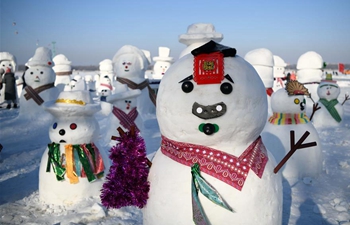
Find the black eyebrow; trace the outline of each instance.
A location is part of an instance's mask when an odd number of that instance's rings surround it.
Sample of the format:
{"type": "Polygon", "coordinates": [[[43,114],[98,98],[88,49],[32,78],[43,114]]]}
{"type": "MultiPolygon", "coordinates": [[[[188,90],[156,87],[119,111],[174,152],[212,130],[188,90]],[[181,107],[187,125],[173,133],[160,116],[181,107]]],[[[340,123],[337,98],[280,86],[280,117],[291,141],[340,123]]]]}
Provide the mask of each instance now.
{"type": "Polygon", "coordinates": [[[193,75],[191,75],[187,77],[179,82],[180,83],[185,82],[183,81],[188,81],[193,79],[193,75]]]}
{"type": "Polygon", "coordinates": [[[231,78],[229,74],[226,74],[224,77],[231,82],[234,83],[233,79],[231,78]]]}

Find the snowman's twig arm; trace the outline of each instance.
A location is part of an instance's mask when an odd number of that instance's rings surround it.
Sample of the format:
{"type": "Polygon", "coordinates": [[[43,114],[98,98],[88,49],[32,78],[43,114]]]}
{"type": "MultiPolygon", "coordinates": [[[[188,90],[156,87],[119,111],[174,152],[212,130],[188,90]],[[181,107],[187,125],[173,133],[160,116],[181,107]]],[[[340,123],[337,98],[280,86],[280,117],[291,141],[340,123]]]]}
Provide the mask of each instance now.
{"type": "Polygon", "coordinates": [[[321,108],[322,107],[318,107],[318,103],[314,103],[313,106],[313,110],[311,115],[309,119],[311,120],[309,121],[311,121],[313,117],[315,112],[321,108]]]}
{"type": "Polygon", "coordinates": [[[288,160],[295,152],[298,148],[299,149],[310,147],[318,145],[317,144],[316,142],[312,142],[303,144],[303,143],[308,136],[309,136],[310,132],[306,131],[296,144],[295,143],[295,133],[292,129],[290,132],[290,141],[291,149],[287,154],[275,168],[273,173],[277,173],[283,166],[288,160]]]}
{"type": "Polygon", "coordinates": [[[340,105],[344,105],[344,103],[348,100],[350,100],[350,98],[348,94],[345,94],[345,98],[342,104],[340,105]]]}

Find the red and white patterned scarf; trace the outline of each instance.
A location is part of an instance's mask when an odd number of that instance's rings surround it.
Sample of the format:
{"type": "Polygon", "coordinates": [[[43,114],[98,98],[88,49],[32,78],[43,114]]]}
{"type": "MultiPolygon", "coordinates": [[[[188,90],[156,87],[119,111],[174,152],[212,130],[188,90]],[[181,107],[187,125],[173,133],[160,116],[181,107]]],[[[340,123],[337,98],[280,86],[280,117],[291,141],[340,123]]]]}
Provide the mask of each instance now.
{"type": "Polygon", "coordinates": [[[130,131],[131,130],[131,126],[135,126],[135,131],[140,132],[140,131],[135,123],[136,122],[134,122],[138,115],[137,107],[134,107],[127,115],[125,112],[118,108],[114,106],[113,107],[112,113],[119,119],[120,123],[122,126],[130,131]]]}
{"type": "Polygon", "coordinates": [[[229,154],[209,147],[187,143],[174,141],[162,136],[161,149],[162,153],[172,159],[184,165],[191,166],[195,163],[200,164],[200,170],[226,183],[239,190],[242,189],[250,169],[260,178],[262,177],[268,158],[268,154],[260,136],[238,157],[229,154]]]}

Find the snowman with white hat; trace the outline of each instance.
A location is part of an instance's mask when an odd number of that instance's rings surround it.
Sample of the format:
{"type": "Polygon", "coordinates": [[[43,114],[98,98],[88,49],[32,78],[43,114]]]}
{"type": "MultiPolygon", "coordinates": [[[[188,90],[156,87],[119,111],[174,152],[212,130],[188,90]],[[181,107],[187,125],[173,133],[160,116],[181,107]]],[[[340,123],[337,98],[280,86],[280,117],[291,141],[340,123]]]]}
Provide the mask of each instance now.
{"type": "Polygon", "coordinates": [[[155,61],[155,63],[153,67],[153,73],[151,79],[155,79],[158,80],[162,79],[162,78],[171,65],[173,61],[173,57],[170,57],[170,49],[166,47],[159,47],[158,52],[159,52],[159,56],[153,57],[153,61],[155,61]]]}
{"type": "Polygon", "coordinates": [[[269,225],[282,224],[282,182],[280,174],[274,174],[275,161],[273,157],[265,147],[261,140],[260,134],[265,125],[267,116],[267,102],[265,88],[259,76],[251,65],[242,58],[237,55],[235,49],[210,41],[175,62],[169,69],[160,84],[157,101],[157,117],[162,137],[161,146],[153,159],[148,178],[150,185],[149,199],[146,206],[143,210],[143,225],[164,224],[221,224],[256,224],[269,225]]]}
{"type": "Polygon", "coordinates": [[[268,103],[268,116],[272,115],[272,112],[270,107],[271,103],[271,96],[273,92],[274,76],[273,71],[274,73],[274,60],[273,55],[271,51],[265,48],[258,48],[260,49],[255,49],[250,51],[245,55],[244,59],[250,63],[255,69],[259,75],[262,80],[266,90],[266,92],[268,103]]]}
{"type": "Polygon", "coordinates": [[[51,142],[42,156],[39,171],[39,194],[40,200],[47,204],[64,205],[69,205],[74,204],[86,198],[94,197],[98,197],[104,181],[104,178],[109,169],[110,163],[106,150],[104,150],[98,145],[97,140],[99,133],[99,126],[97,121],[93,115],[101,109],[100,105],[92,100],[89,91],[65,91],[61,92],[57,99],[44,103],[44,108],[54,116],[54,120],[49,130],[49,134],[51,142]]]}
{"type": "Polygon", "coordinates": [[[61,92],[62,91],[63,91],[66,85],[69,85],[71,81],[71,77],[72,71],[71,63],[66,56],[62,54],[57,54],[53,59],[54,64],[53,69],[54,70],[56,75],[55,86],[57,86],[61,92]]]}
{"type": "Polygon", "coordinates": [[[284,88],[285,86],[286,75],[285,74],[285,68],[287,65],[281,57],[276,55],[273,55],[274,61],[274,69],[273,73],[274,77],[274,81],[273,90],[276,91],[281,88],[284,88]]]}
{"type": "Polygon", "coordinates": [[[336,81],[332,79],[332,74],[326,74],[326,79],[322,79],[318,87],[317,92],[319,99],[317,103],[318,109],[314,113],[312,120],[314,125],[316,128],[327,127],[335,127],[339,126],[342,122],[344,112],[343,111],[343,105],[349,96],[345,96],[345,99],[343,103],[339,103],[338,98],[340,94],[340,88],[336,81]]]}
{"type": "MultiPolygon", "coordinates": [[[[0,90],[0,105],[6,102],[5,99],[5,85],[7,84],[2,83],[2,79],[4,76],[7,70],[9,70],[13,73],[15,73],[17,68],[17,61],[15,56],[8,52],[0,52],[0,86],[2,86],[2,88],[0,90]]],[[[21,88],[20,83],[19,84],[16,80],[17,88],[17,94],[19,89],[21,88]]]]}
{"type": "MultiPolygon", "coordinates": [[[[54,64],[52,60],[52,54],[50,49],[46,47],[37,48],[33,57],[28,63],[29,68],[25,71],[24,77],[26,84],[26,86],[22,92],[20,99],[20,103],[19,118],[30,118],[28,119],[38,118],[38,113],[45,115],[47,115],[51,118],[50,114],[46,112],[41,106],[43,102],[49,101],[57,98],[59,93],[59,89],[54,85],[56,77],[55,73],[52,67],[54,64]]],[[[39,117],[42,119],[44,117],[39,117]]]]}

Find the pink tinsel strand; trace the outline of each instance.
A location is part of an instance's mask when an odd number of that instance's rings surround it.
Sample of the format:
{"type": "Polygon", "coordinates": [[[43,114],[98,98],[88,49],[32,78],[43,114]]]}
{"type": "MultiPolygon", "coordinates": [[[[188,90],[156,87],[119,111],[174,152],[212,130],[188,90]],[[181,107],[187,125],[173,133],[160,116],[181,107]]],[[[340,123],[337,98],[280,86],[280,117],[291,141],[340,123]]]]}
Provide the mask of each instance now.
{"type": "Polygon", "coordinates": [[[107,181],[104,183],[101,192],[101,201],[104,206],[108,208],[120,208],[126,206],[135,206],[142,208],[145,206],[148,198],[148,194],[150,186],[147,180],[148,174],[147,162],[145,146],[145,142],[138,132],[133,136],[129,131],[116,140],[118,143],[110,149],[110,154],[109,158],[112,160],[112,164],[110,168],[109,173],[106,178],[107,181]]]}

